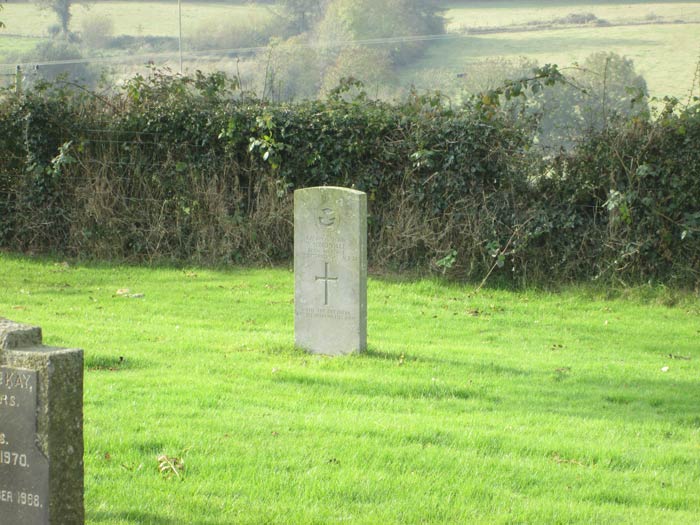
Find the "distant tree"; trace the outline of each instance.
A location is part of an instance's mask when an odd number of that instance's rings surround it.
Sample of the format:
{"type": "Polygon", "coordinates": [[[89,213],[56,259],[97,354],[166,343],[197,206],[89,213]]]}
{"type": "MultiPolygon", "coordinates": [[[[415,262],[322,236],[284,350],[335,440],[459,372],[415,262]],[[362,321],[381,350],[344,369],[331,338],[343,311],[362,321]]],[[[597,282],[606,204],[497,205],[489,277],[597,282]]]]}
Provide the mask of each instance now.
{"type": "Polygon", "coordinates": [[[394,77],[397,67],[420,55],[425,47],[425,42],[411,37],[444,33],[444,20],[441,15],[440,0],[277,0],[277,6],[285,9],[276,13],[293,25],[291,31],[297,35],[271,51],[267,66],[263,72],[266,93],[274,93],[281,98],[310,98],[320,93],[326,93],[337,86],[341,78],[352,77],[363,82],[376,93],[394,77]]]}
{"type": "Polygon", "coordinates": [[[82,42],[91,48],[105,48],[113,38],[114,28],[114,24],[112,19],[103,15],[96,15],[83,18],[81,23],[80,36],[82,42]]]}
{"type": "Polygon", "coordinates": [[[399,64],[408,62],[423,51],[424,42],[416,41],[400,41],[402,37],[413,37],[440,34],[444,33],[444,20],[440,14],[440,7],[437,0],[386,0],[381,2],[374,0],[331,0],[318,28],[322,40],[356,40],[396,38],[397,42],[388,42],[383,46],[390,51],[392,63],[399,64]]]}
{"type": "Polygon", "coordinates": [[[647,85],[643,77],[636,73],[632,60],[614,53],[599,52],[589,56],[569,77],[571,83],[558,83],[541,91],[527,103],[530,111],[540,115],[540,128],[538,140],[542,146],[557,149],[562,147],[567,149],[575,145],[577,141],[589,131],[602,131],[613,119],[622,118],[642,117],[648,113],[647,85]]]}
{"type": "Polygon", "coordinates": [[[49,9],[55,13],[59,19],[59,23],[62,34],[66,37],[70,35],[69,26],[71,18],[71,7],[73,3],[73,0],[35,0],[38,6],[43,9],[49,9]]]}
{"type": "Polygon", "coordinates": [[[302,33],[308,31],[323,13],[327,0],[280,0],[281,5],[287,18],[290,22],[293,28],[296,33],[302,33]]]}

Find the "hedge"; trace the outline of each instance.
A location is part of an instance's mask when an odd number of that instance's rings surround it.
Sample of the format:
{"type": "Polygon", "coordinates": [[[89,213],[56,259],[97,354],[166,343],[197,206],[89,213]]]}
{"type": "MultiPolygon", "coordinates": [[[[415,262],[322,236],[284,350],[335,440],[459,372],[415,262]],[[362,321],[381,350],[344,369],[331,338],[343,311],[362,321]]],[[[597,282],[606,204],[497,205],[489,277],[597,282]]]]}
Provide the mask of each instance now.
{"type": "Polygon", "coordinates": [[[604,130],[591,131],[575,149],[544,158],[533,144],[533,122],[476,99],[454,108],[437,95],[414,95],[401,104],[369,100],[356,83],[345,82],[325,100],[284,103],[265,102],[239,90],[236,81],[219,74],[182,77],[157,72],[133,79],[118,92],[104,96],[60,83],[41,86],[19,97],[7,91],[0,98],[0,247],[17,251],[109,260],[173,261],[215,265],[233,263],[287,263],[292,257],[292,190],[321,184],[353,187],[369,193],[369,254],[371,267],[380,270],[437,271],[461,279],[481,279],[486,275],[520,284],[596,279],[635,282],[651,280],[693,287],[700,281],[700,103],[682,106],[671,100],[657,119],[612,120],[604,130]]]}

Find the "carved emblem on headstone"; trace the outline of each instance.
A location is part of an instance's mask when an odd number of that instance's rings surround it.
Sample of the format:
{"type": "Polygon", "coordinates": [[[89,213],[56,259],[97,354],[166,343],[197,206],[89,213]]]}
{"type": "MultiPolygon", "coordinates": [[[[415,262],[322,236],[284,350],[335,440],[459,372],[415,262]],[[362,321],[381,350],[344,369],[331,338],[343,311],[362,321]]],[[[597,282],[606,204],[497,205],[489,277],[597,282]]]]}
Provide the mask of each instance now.
{"type": "Polygon", "coordinates": [[[321,210],[319,217],[319,223],[323,226],[329,227],[335,224],[336,220],[335,213],[333,209],[326,207],[321,210]]]}

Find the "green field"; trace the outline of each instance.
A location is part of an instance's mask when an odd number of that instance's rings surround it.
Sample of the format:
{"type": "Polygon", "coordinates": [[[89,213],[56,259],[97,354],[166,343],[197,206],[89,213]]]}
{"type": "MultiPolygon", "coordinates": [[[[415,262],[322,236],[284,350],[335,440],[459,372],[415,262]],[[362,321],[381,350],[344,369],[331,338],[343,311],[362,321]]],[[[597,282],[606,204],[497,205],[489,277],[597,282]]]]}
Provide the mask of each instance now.
{"type": "Polygon", "coordinates": [[[634,60],[637,72],[643,75],[647,82],[650,95],[660,97],[668,95],[686,99],[693,83],[700,54],[700,2],[616,2],[592,1],[570,2],[559,1],[519,2],[497,0],[489,2],[454,2],[445,13],[448,32],[461,37],[433,43],[424,57],[405,70],[402,75],[404,82],[411,82],[421,88],[429,88],[435,78],[445,77],[445,71],[460,74],[472,64],[497,58],[516,61],[522,58],[534,59],[540,64],[554,63],[566,67],[582,61],[591,54],[600,51],[617,53],[634,60]],[[534,31],[517,31],[532,22],[549,22],[573,13],[593,13],[597,18],[610,22],[610,27],[572,26],[534,31]],[[494,33],[469,35],[474,28],[502,29],[494,33]],[[652,21],[660,23],[644,25],[633,25],[652,21]]]}
{"type": "Polygon", "coordinates": [[[679,20],[700,22],[700,2],[690,2],[618,1],[563,1],[551,0],[531,1],[497,0],[493,1],[447,2],[448,9],[445,14],[448,24],[447,31],[455,31],[463,28],[482,27],[500,27],[525,24],[536,21],[547,21],[574,13],[592,13],[599,18],[614,24],[623,23],[631,20],[641,21],[656,17],[666,21],[679,20]]]}
{"type": "MultiPolygon", "coordinates": [[[[72,16],[71,27],[78,32],[84,20],[90,17],[109,16],[114,24],[114,35],[120,34],[137,36],[144,35],[177,37],[178,33],[178,9],[177,2],[147,2],[110,1],[106,2],[92,2],[88,4],[77,4],[71,9],[72,16]]],[[[182,4],[183,35],[197,25],[214,19],[227,18],[244,24],[254,17],[266,17],[272,15],[266,6],[245,3],[238,5],[200,2],[196,3],[189,3],[185,0],[182,4]]],[[[6,25],[5,33],[16,34],[27,36],[47,36],[48,27],[58,22],[52,11],[40,9],[32,2],[17,4],[6,4],[1,17],[6,25]]]]}
{"type": "MultiPolygon", "coordinates": [[[[561,1],[519,2],[497,0],[490,2],[448,3],[446,13],[448,32],[455,37],[432,42],[423,58],[399,72],[400,83],[426,89],[445,86],[436,84],[436,78],[445,77],[452,78],[476,62],[498,58],[517,59],[524,57],[537,60],[540,64],[556,63],[563,67],[582,61],[590,54],[599,51],[612,51],[633,59],[638,71],[646,78],[651,95],[661,97],[668,95],[686,98],[693,83],[700,54],[700,2],[567,2],[561,1]],[[588,25],[518,32],[516,28],[535,21],[550,21],[572,13],[590,13],[613,24],[607,28],[588,25]],[[474,28],[501,28],[500,32],[463,36],[474,28]],[[631,23],[647,25],[625,25],[631,23]]],[[[176,37],[178,33],[177,4],[170,2],[101,2],[89,4],[89,10],[80,4],[73,8],[72,26],[77,32],[86,18],[106,15],[113,19],[115,35],[176,37]]],[[[242,28],[271,22],[275,16],[266,6],[253,4],[226,5],[219,3],[188,4],[185,0],[182,8],[184,49],[188,47],[188,39],[205,36],[204,24],[229,24],[232,32],[242,28]]],[[[8,27],[0,31],[0,63],[8,57],[27,50],[41,37],[46,38],[48,27],[57,23],[50,11],[38,11],[34,3],[6,4],[1,17],[8,27]]],[[[188,63],[188,68],[217,67],[222,57],[215,54],[205,59],[198,58],[188,63]]],[[[95,51],[87,51],[87,56],[95,55],[95,51]]]]}
{"type": "Polygon", "coordinates": [[[166,269],[53,262],[0,254],[0,316],[43,326],[46,344],[85,349],[85,429],[86,507],[88,524],[371,523],[570,523],[690,524],[700,522],[700,301],[699,296],[656,287],[614,291],[572,288],[557,292],[480,290],[431,280],[369,279],[369,352],[358,356],[330,358],[307,355],[293,347],[293,274],[287,269],[166,269]],[[185,460],[181,477],[163,478],[157,468],[160,453],[185,460]],[[124,288],[145,296],[132,298],[116,292],[124,288]]]}
{"type": "Polygon", "coordinates": [[[700,23],[676,25],[642,26],[587,27],[576,29],[543,30],[536,32],[510,32],[462,37],[456,40],[449,40],[433,43],[423,57],[404,72],[405,78],[413,82],[420,88],[428,88],[435,69],[441,68],[461,73],[468,65],[497,57],[514,60],[524,57],[537,60],[541,65],[552,63],[565,67],[584,60],[587,56],[595,52],[614,52],[633,59],[637,72],[645,76],[650,94],[660,97],[671,95],[685,99],[693,83],[697,63],[700,58],[700,23]]]}

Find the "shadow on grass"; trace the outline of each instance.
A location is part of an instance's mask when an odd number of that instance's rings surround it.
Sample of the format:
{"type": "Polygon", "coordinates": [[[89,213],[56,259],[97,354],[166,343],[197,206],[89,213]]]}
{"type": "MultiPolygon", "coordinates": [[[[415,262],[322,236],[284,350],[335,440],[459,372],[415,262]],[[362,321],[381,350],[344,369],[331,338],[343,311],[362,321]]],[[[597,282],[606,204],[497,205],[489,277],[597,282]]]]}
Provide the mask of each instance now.
{"type": "Polygon", "coordinates": [[[386,360],[388,369],[371,377],[349,377],[338,373],[290,371],[275,374],[273,383],[293,386],[314,397],[328,398],[343,397],[408,401],[462,401],[470,403],[471,410],[484,411],[496,410],[514,414],[556,414],[566,417],[617,422],[662,422],[693,430],[700,428],[700,392],[695,381],[683,380],[618,377],[579,371],[575,368],[565,367],[537,370],[515,368],[487,361],[460,364],[461,373],[453,374],[450,379],[432,378],[421,371],[414,377],[402,370],[404,366],[416,366],[406,360],[404,365],[399,354],[374,350],[362,355],[372,359],[386,360]]]}
{"type": "Polygon", "coordinates": [[[537,386],[529,382],[525,387],[531,392],[537,391],[538,395],[528,395],[512,398],[509,404],[517,410],[531,409],[544,412],[554,412],[571,417],[632,421],[662,421],[692,429],[700,429],[700,392],[695,381],[681,380],[635,380],[611,382],[609,378],[599,376],[573,377],[561,380],[544,374],[537,380],[537,386]]]}
{"type": "Polygon", "coordinates": [[[354,356],[359,359],[371,359],[382,360],[390,362],[421,363],[446,365],[458,367],[466,367],[470,373],[489,373],[498,375],[519,376],[526,376],[531,375],[531,371],[518,368],[500,365],[492,361],[484,362],[475,362],[468,356],[463,360],[439,358],[427,356],[423,356],[407,355],[401,352],[381,351],[370,347],[366,351],[354,356]]]}
{"type": "Polygon", "coordinates": [[[436,381],[432,382],[408,382],[404,381],[391,383],[386,381],[372,380],[331,378],[291,373],[285,373],[276,377],[275,382],[325,390],[328,396],[332,392],[341,393],[346,396],[371,397],[387,397],[407,400],[428,399],[438,400],[451,399],[466,400],[485,397],[479,393],[464,387],[451,385],[436,381]]]}

